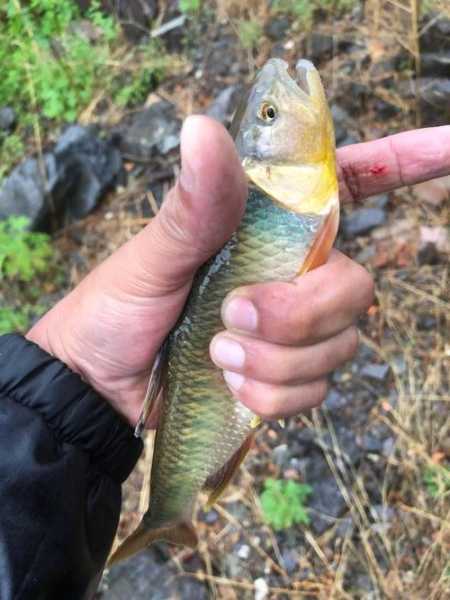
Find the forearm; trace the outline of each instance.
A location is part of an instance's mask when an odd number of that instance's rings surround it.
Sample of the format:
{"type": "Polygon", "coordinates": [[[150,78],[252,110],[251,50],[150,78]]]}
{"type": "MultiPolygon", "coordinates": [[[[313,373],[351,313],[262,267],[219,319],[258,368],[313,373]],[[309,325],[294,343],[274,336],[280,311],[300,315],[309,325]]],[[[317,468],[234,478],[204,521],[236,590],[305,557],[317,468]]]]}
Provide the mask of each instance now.
{"type": "Polygon", "coordinates": [[[134,438],[132,432],[104,400],[63,364],[19,336],[0,336],[0,600],[39,598],[87,599],[93,592],[111,546],[119,518],[121,498],[121,484],[133,467],[141,450],[141,442],[134,438]]]}

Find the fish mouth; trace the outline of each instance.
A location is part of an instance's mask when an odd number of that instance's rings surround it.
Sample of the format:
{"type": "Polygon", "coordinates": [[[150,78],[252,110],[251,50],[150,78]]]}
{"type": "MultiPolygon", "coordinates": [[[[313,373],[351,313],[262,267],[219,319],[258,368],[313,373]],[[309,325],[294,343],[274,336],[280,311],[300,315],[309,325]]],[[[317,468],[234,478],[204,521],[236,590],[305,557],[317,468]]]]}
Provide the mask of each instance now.
{"type": "Polygon", "coordinates": [[[304,92],[309,96],[311,95],[311,91],[308,79],[308,76],[312,73],[317,71],[313,63],[308,60],[304,59],[300,59],[296,64],[295,69],[295,73],[293,74],[293,78],[296,82],[300,89],[304,92]]]}

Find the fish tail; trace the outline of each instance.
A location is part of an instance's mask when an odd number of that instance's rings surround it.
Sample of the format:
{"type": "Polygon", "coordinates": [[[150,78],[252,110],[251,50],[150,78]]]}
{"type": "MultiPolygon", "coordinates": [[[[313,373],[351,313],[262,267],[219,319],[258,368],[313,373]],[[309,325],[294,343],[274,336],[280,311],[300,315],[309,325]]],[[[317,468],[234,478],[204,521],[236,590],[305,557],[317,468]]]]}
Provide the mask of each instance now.
{"type": "Polygon", "coordinates": [[[188,546],[192,548],[196,547],[198,543],[198,539],[191,523],[181,522],[165,527],[153,527],[142,520],[138,527],[113,553],[109,558],[107,564],[109,566],[126,559],[144,549],[154,542],[158,540],[169,542],[174,544],[188,546]]]}

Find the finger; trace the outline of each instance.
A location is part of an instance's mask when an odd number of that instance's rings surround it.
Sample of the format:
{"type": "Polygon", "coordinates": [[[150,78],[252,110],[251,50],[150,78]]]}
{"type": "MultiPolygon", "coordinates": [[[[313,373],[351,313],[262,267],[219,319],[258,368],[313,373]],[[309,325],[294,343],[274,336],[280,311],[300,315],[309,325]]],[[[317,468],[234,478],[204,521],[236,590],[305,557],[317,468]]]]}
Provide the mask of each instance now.
{"type": "Polygon", "coordinates": [[[341,201],[359,201],[372,195],[393,190],[402,186],[415,184],[433,178],[450,174],[450,125],[421,129],[401,133],[374,141],[351,145],[337,149],[338,171],[341,201]]]}
{"type": "Polygon", "coordinates": [[[290,386],[282,386],[269,384],[250,379],[246,379],[242,375],[226,371],[224,377],[227,384],[234,397],[244,404],[256,414],[265,419],[277,419],[287,417],[318,406],[322,403],[326,396],[328,385],[326,380],[320,380],[300,385],[290,386]]]}
{"type": "Polygon", "coordinates": [[[227,296],[222,307],[222,319],[227,329],[256,337],[272,343],[292,345],[313,345],[336,334],[354,324],[360,315],[367,310],[373,301],[373,280],[367,271],[360,265],[334,249],[328,263],[304,275],[293,282],[278,282],[259,284],[239,288],[227,296]]]}
{"type": "Polygon", "coordinates": [[[211,358],[218,367],[242,374],[247,378],[266,383],[279,384],[297,384],[309,382],[322,378],[354,356],[358,346],[359,336],[356,327],[350,327],[335,336],[314,346],[302,347],[292,347],[274,344],[246,336],[227,333],[220,333],[213,338],[210,347],[211,358]]]}

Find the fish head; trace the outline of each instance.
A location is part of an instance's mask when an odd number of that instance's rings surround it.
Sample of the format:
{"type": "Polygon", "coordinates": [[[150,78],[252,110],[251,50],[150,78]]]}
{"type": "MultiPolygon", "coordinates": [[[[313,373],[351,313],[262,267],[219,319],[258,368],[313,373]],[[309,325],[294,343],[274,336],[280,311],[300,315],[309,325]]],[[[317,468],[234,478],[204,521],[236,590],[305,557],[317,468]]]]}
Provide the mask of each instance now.
{"type": "Polygon", "coordinates": [[[293,73],[289,72],[288,64],[280,59],[270,59],[259,72],[235,115],[231,129],[242,164],[250,181],[278,202],[297,212],[320,214],[328,212],[331,204],[337,202],[337,181],[335,163],[335,147],[333,123],[319,74],[313,64],[306,60],[299,60],[293,73]]]}

